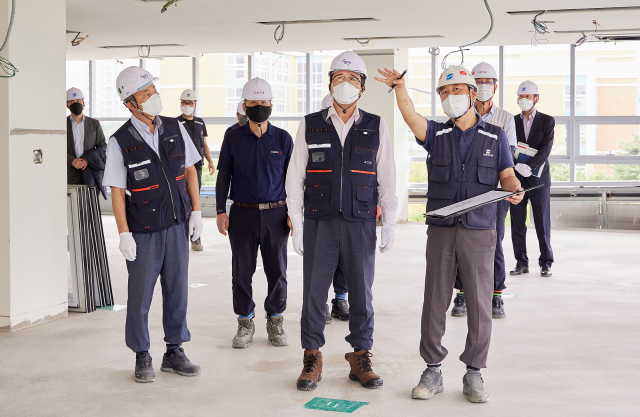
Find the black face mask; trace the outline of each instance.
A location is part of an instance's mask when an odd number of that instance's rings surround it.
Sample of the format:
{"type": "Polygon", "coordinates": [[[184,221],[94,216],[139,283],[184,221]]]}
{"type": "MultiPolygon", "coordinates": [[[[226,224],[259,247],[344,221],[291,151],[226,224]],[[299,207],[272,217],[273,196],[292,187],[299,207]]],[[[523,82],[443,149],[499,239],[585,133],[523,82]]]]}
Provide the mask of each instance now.
{"type": "Polygon", "coordinates": [[[246,114],[249,120],[257,124],[262,123],[268,119],[272,111],[271,106],[255,105],[257,106],[250,107],[246,106],[246,114]]]}
{"type": "Polygon", "coordinates": [[[83,110],[83,105],[80,103],[74,103],[69,106],[69,108],[70,112],[76,116],[82,114],[83,110]]]}

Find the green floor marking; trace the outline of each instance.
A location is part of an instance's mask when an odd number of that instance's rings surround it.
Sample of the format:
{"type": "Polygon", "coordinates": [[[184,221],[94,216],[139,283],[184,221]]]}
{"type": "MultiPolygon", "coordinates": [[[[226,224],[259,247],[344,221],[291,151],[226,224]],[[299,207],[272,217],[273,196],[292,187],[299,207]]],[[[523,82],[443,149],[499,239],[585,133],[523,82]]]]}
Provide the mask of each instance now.
{"type": "Polygon", "coordinates": [[[342,412],[347,413],[351,413],[363,406],[369,404],[368,402],[364,402],[341,400],[316,397],[304,405],[304,408],[311,409],[326,411],[342,412]]]}
{"type": "Polygon", "coordinates": [[[120,305],[114,304],[116,305],[112,305],[104,307],[97,307],[97,310],[118,311],[122,310],[125,309],[126,309],[126,305],[120,305]]]}

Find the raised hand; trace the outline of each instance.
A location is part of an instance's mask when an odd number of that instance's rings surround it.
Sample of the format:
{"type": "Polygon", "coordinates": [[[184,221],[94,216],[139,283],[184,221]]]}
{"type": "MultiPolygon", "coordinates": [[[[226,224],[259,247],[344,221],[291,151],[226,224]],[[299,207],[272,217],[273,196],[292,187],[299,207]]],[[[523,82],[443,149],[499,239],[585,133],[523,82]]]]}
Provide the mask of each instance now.
{"type": "Polygon", "coordinates": [[[381,82],[385,84],[389,87],[396,85],[396,90],[405,88],[405,78],[399,79],[401,73],[394,69],[384,68],[384,72],[382,69],[378,69],[378,72],[385,78],[375,77],[375,81],[376,80],[381,82]]]}

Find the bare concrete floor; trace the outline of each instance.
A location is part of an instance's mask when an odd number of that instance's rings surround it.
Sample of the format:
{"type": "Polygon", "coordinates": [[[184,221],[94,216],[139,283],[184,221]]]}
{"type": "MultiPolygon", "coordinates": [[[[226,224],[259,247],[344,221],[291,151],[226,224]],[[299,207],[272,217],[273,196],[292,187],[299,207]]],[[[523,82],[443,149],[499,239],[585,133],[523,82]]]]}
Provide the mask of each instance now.
{"type": "MultiPolygon", "coordinates": [[[[462,392],[462,378],[466,367],[457,359],[465,346],[466,320],[449,317],[444,343],[450,354],[443,364],[445,392],[428,401],[411,400],[410,394],[425,366],[418,352],[425,260],[425,225],[398,225],[393,251],[378,256],[374,298],[376,324],[373,355],[374,370],[384,377],[384,388],[370,391],[347,379],[348,367],[343,355],[351,349],[344,340],[349,324],[336,321],[327,327],[323,379],[316,391],[299,393],[294,386],[301,369],[299,317],[301,309],[302,259],[289,250],[289,304],[285,316],[285,328],[291,340],[290,347],[274,348],[267,341],[262,303],[267,289],[262,269],[255,274],[257,329],[253,344],[247,350],[233,350],[230,343],[237,327],[231,300],[231,255],[227,239],[216,232],[215,219],[206,218],[203,240],[205,251],[191,254],[190,283],[207,284],[190,290],[188,321],[193,340],[184,346],[190,359],[203,367],[202,375],[191,379],[158,371],[164,350],[159,283],[149,318],[156,375],[154,384],[138,384],[133,381],[134,356],[124,344],[125,311],[99,311],[89,314],[70,314],[67,318],[11,333],[0,333],[0,416],[323,416],[329,412],[304,409],[303,404],[316,397],[370,402],[353,414],[364,416],[637,416],[640,399],[637,387],[640,351],[640,233],[607,231],[552,230],[552,241],[556,259],[552,278],[541,278],[533,261],[530,275],[507,279],[507,292],[515,296],[505,300],[507,319],[495,320],[488,368],[482,373],[492,400],[487,404],[469,404],[462,392]]],[[[126,272],[113,217],[104,217],[116,303],[126,304],[126,272]]],[[[534,230],[529,231],[529,245],[532,260],[538,256],[534,230]]],[[[507,268],[514,266],[509,234],[505,239],[507,268]]]]}

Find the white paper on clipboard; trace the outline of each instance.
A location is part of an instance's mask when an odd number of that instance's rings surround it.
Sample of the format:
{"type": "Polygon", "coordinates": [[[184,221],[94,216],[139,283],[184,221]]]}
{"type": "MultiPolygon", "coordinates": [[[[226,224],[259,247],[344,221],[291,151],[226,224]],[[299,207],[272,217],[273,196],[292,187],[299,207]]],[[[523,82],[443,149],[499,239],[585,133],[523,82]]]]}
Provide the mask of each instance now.
{"type": "Polygon", "coordinates": [[[480,206],[489,202],[506,197],[513,193],[506,191],[490,191],[488,192],[459,202],[431,212],[426,213],[428,217],[448,217],[458,212],[466,210],[473,207],[480,206]]]}

